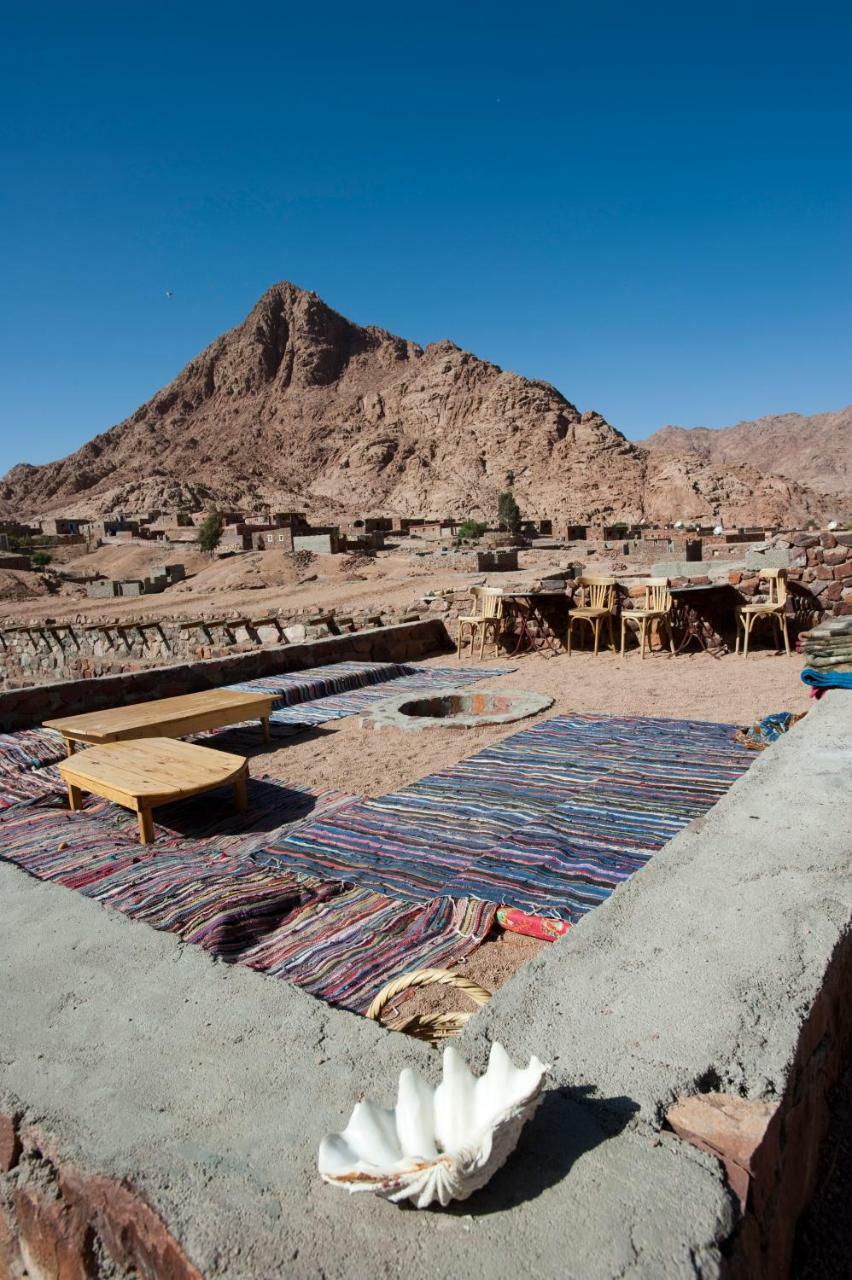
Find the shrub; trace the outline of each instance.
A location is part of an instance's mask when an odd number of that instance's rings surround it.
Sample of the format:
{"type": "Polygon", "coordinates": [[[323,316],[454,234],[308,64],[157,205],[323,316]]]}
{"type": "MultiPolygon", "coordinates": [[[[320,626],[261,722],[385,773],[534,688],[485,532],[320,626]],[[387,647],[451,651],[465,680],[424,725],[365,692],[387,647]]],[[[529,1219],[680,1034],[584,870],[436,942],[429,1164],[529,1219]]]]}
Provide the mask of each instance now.
{"type": "Polygon", "coordinates": [[[213,507],[208,513],[200,527],[199,536],[199,544],[202,551],[212,552],[220,542],[223,526],[222,514],[213,507]]]}
{"type": "Polygon", "coordinates": [[[32,564],[35,569],[44,569],[51,561],[51,555],[47,552],[42,550],[34,553],[32,557],[32,564]]]}
{"type": "Polygon", "coordinates": [[[486,531],[487,526],[472,519],[468,519],[459,526],[457,533],[458,540],[479,540],[486,531]]]}
{"type": "Polygon", "coordinates": [[[521,530],[521,514],[517,503],[512,493],[508,491],[500,494],[498,501],[498,523],[501,530],[516,534],[521,530]]]}

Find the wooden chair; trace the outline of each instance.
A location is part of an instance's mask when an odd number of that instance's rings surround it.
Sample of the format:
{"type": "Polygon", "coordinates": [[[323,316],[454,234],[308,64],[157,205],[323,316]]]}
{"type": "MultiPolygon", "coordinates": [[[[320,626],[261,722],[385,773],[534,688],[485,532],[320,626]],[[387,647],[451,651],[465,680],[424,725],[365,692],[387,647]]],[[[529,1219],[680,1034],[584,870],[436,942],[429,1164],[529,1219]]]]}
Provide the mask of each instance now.
{"type": "Polygon", "coordinates": [[[470,651],[472,656],[478,634],[480,638],[479,659],[483,659],[485,642],[489,631],[492,636],[496,655],[498,647],[498,639],[502,624],[503,598],[502,588],[484,587],[473,587],[472,592],[478,607],[478,612],[470,615],[460,616],[457,621],[457,658],[461,659],[465,628],[470,632],[470,651]]]}
{"type": "Polygon", "coordinates": [[[640,649],[640,657],[644,658],[650,623],[657,620],[661,629],[667,632],[672,656],[676,652],[671,621],[672,598],[668,578],[649,578],[645,584],[644,606],[621,613],[621,656],[625,655],[626,637],[629,620],[638,622],[640,649]]]}
{"type": "Polygon", "coordinates": [[[779,632],[779,642],[783,638],[786,655],[790,656],[790,647],[786,613],[787,593],[787,570],[783,568],[766,568],[760,571],[759,580],[767,583],[767,599],[761,602],[757,601],[740,605],[736,615],[736,638],[735,653],[739,655],[741,634],[743,639],[743,656],[748,657],[750,635],[757,619],[770,619],[779,632]]]}
{"type": "Polygon", "coordinates": [[[616,584],[614,578],[589,576],[578,579],[578,585],[581,599],[585,599],[586,603],[572,608],[569,615],[566,643],[567,654],[571,655],[573,626],[575,622],[585,622],[591,627],[594,638],[594,654],[598,655],[601,629],[605,618],[608,624],[609,646],[612,652],[616,651],[613,630],[613,616],[616,584]]]}

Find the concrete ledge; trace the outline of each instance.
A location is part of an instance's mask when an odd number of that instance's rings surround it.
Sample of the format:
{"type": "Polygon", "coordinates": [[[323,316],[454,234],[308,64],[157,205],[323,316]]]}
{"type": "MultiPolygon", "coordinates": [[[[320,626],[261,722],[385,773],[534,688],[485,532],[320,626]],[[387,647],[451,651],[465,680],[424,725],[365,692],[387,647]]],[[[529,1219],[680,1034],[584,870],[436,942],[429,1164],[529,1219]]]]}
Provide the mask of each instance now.
{"type": "Polygon", "coordinates": [[[398,662],[412,660],[448,650],[449,638],[442,620],[428,619],[420,621],[365,630],[303,643],[277,646],[217,658],[77,681],[62,681],[0,693],[0,732],[29,727],[62,714],[70,714],[197,691],[225,684],[347,660],[398,662]]]}
{"type": "Polygon", "coordinates": [[[4,929],[0,933],[0,1108],[40,1155],[22,1157],[0,1183],[0,1202],[44,1174],[37,1160],[127,1182],[157,1212],[188,1259],[207,1278],[407,1276],[414,1280],[471,1274],[571,1278],[723,1276],[740,1266],[751,1280],[782,1275],[785,1244],[813,1173],[808,1154],[822,1134],[814,1093],[824,1089],[848,1040],[852,835],[844,818],[852,809],[852,698],[838,692],[823,698],[797,727],[761,756],[712,812],[686,830],[606,903],[523,970],[468,1025],[459,1047],[482,1067],[490,1039],[499,1038],[518,1062],[534,1052],[552,1064],[552,1088],[511,1162],[478,1197],[450,1212],[406,1212],[368,1196],[349,1197],[320,1183],[315,1170],[318,1138],[346,1120],[354,1100],[365,1093],[391,1102],[399,1069],[413,1064],[436,1079],[438,1057],[429,1047],[322,1004],[279,980],[212,962],[206,954],[55,886],[39,884],[13,868],[0,866],[4,929]],[[777,1103],[779,1159],[771,1161],[743,1219],[718,1159],[665,1131],[663,1117],[676,1096],[717,1091],[777,1103]]]}

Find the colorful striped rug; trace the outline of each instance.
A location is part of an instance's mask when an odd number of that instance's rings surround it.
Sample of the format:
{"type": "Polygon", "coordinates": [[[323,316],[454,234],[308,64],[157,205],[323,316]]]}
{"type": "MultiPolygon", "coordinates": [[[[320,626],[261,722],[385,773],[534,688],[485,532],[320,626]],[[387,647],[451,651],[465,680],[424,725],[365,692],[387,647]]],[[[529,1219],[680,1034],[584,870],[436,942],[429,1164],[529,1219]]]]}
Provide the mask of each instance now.
{"type": "Polygon", "coordinates": [[[497,668],[425,667],[408,668],[408,673],[397,676],[385,687],[381,685],[328,696],[300,705],[273,711],[270,722],[275,725],[316,725],[367,711],[380,702],[407,692],[423,692],[435,688],[458,687],[512,672],[514,668],[497,668]]]}
{"type": "Polygon", "coordinates": [[[60,735],[51,730],[36,728],[10,733],[0,734],[0,810],[22,803],[61,804],[65,793],[65,787],[55,767],[56,763],[66,756],[64,741],[60,735]]]}
{"type": "Polygon", "coordinates": [[[357,661],[335,663],[299,671],[283,673],[227,686],[227,688],[239,691],[274,693],[276,697],[276,709],[316,700],[349,690],[393,680],[400,676],[412,674],[416,667],[406,664],[357,661]]]}
{"type": "Polygon", "coordinates": [[[733,741],[734,727],[695,721],[574,715],[555,717],[512,736],[397,793],[352,805],[259,848],[252,856],[257,863],[321,877],[337,877],[373,890],[416,901],[439,896],[472,897],[573,923],[602,900],[695,817],[706,812],[748,767],[754,757],[733,741]]]}
{"type": "MultiPolygon", "coordinates": [[[[401,693],[465,685],[515,671],[514,667],[431,667],[411,664],[353,663],[334,664],[297,673],[269,677],[227,687],[233,690],[276,693],[276,703],[270,719],[270,732],[273,739],[289,737],[303,729],[364,712],[382,701],[401,693]]],[[[224,750],[263,750],[264,745],[255,720],[204,732],[196,736],[198,741],[205,741],[224,750]]]]}
{"type": "Polygon", "coordinates": [[[363,1014],[385,982],[412,967],[454,967],[481,944],[493,924],[495,907],[475,900],[402,901],[335,881],[259,867],[237,843],[224,848],[211,841],[184,842],[181,848],[163,852],[161,844],[140,847],[134,834],[124,835],[95,817],[23,806],[4,815],[0,829],[0,860],[8,860],[35,876],[78,891],[109,908],[201,946],[223,961],[241,963],[299,985],[327,1001],[363,1014]]]}
{"type": "Polygon", "coordinates": [[[336,896],[312,902],[240,957],[242,963],[285,979],[334,1004],[364,1014],[374,997],[392,977],[420,968],[455,968],[482,943],[493,925],[496,910],[492,905],[473,899],[438,898],[425,903],[405,902],[366,889],[348,887],[336,896]]]}

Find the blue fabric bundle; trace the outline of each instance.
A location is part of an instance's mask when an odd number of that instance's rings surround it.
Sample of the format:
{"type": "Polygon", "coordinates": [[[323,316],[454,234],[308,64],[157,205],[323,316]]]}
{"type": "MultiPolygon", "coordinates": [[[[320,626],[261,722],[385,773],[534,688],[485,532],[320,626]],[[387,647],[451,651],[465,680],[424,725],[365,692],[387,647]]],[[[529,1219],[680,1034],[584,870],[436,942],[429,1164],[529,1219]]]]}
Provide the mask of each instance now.
{"type": "Polygon", "coordinates": [[[822,690],[840,688],[852,690],[852,671],[839,671],[830,669],[818,670],[807,666],[801,673],[801,680],[812,688],[822,690]]]}

